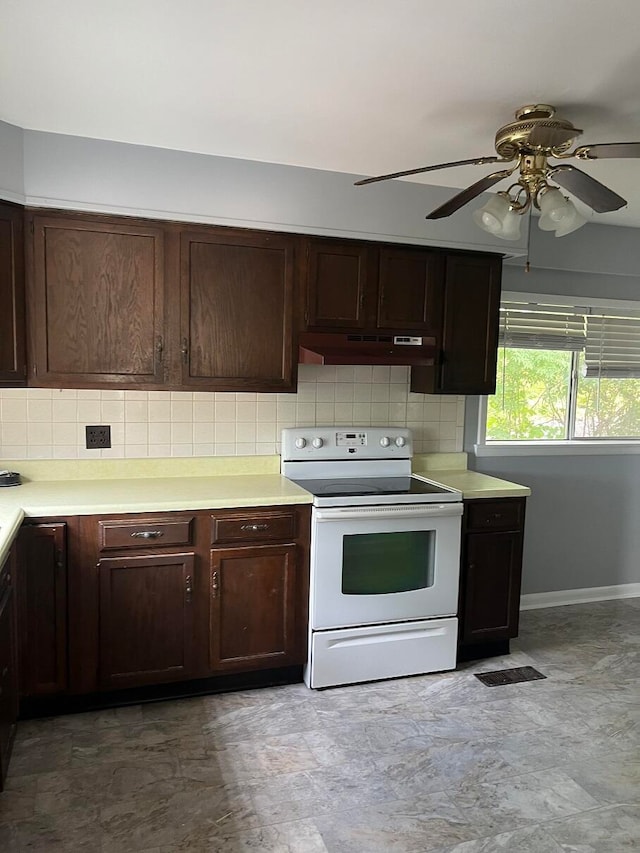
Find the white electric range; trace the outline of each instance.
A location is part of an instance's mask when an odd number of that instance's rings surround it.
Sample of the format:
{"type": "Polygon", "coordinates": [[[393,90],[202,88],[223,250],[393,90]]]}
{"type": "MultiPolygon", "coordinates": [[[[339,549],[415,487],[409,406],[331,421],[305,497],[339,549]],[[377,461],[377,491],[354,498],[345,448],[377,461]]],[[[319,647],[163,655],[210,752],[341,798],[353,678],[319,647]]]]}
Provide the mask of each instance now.
{"type": "Polygon", "coordinates": [[[285,429],[282,434],[282,474],[313,494],[310,569],[309,654],[305,672],[306,685],[315,688],[452,669],[456,664],[458,594],[462,493],[411,473],[412,441],[410,430],[402,428],[358,427],[312,427],[285,429]]]}

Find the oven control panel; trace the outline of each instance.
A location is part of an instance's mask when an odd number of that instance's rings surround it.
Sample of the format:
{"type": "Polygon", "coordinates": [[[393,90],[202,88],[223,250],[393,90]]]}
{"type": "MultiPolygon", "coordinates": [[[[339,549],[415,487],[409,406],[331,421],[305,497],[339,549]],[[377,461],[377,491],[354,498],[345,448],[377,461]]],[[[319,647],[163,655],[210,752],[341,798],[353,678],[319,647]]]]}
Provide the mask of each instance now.
{"type": "Polygon", "coordinates": [[[312,459],[325,460],[348,459],[410,459],[412,455],[412,438],[410,429],[395,427],[326,427],[311,426],[284,429],[282,433],[281,455],[283,460],[295,461],[312,459]]]}
{"type": "Polygon", "coordinates": [[[336,432],[336,447],[344,447],[367,446],[367,432],[336,432]]]}

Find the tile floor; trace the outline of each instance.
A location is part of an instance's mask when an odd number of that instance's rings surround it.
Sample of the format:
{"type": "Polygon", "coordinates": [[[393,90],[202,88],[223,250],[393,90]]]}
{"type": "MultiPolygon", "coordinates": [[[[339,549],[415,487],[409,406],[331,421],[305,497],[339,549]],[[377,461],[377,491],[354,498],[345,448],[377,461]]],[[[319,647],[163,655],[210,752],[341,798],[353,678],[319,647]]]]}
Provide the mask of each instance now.
{"type": "Polygon", "coordinates": [[[0,797],[0,851],[173,853],[195,851],[286,853],[557,853],[568,851],[613,853],[640,849],[640,598],[528,612],[522,615],[521,634],[510,657],[470,664],[457,672],[316,692],[298,685],[147,705],[24,723],[19,729],[6,793],[0,797]],[[473,672],[531,664],[549,676],[546,680],[488,689],[473,677],[473,672]]]}

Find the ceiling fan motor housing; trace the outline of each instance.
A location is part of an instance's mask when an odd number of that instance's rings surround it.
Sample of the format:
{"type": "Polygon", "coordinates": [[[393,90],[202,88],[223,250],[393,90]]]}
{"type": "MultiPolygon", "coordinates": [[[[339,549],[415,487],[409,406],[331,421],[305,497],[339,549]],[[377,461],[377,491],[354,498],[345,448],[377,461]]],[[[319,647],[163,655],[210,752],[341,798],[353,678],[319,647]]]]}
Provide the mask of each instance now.
{"type": "Polygon", "coordinates": [[[543,149],[547,155],[552,153],[562,154],[570,149],[574,141],[582,133],[571,122],[555,117],[555,106],[541,104],[523,106],[517,110],[515,114],[516,120],[502,127],[497,131],[495,139],[495,147],[498,154],[506,160],[513,160],[523,153],[537,149],[543,149]],[[548,135],[550,139],[555,137],[553,146],[549,146],[531,141],[531,137],[533,130],[540,136],[548,135]],[[547,134],[542,134],[543,130],[547,130],[547,134]]]}

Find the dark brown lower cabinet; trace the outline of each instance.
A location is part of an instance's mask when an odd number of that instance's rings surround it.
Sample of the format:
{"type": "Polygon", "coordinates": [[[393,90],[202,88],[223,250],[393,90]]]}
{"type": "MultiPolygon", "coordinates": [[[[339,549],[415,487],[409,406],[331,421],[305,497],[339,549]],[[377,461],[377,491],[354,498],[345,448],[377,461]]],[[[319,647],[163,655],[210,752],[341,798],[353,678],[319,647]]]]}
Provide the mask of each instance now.
{"type": "Polygon", "coordinates": [[[20,531],[18,542],[18,563],[17,576],[20,677],[20,691],[23,696],[39,696],[63,692],[68,684],[67,661],[67,591],[66,526],[64,522],[26,524],[20,531]]]}
{"type": "Polygon", "coordinates": [[[525,498],[506,498],[497,500],[484,500],[466,501],[463,523],[460,600],[460,645],[467,657],[473,656],[474,646],[479,652],[490,651],[490,644],[495,643],[497,653],[504,651],[504,645],[518,633],[525,508],[525,498]]]}
{"type": "Polygon", "coordinates": [[[210,598],[210,666],[212,670],[234,669],[252,669],[283,666],[301,662],[297,612],[299,581],[298,549],[295,544],[215,549],[211,551],[210,598]]]}
{"type": "Polygon", "coordinates": [[[175,554],[151,554],[103,558],[98,562],[100,606],[99,683],[101,689],[116,689],[188,679],[193,673],[193,601],[195,553],[179,553],[175,554]]]}
{"type": "MultiPolygon", "coordinates": [[[[18,537],[19,670],[24,713],[38,713],[81,705],[85,697],[100,705],[96,694],[282,668],[283,672],[304,663],[306,656],[308,597],[310,506],[302,505],[155,513],[68,517],[63,523],[41,518],[24,525],[18,537]]],[[[182,688],[171,685],[165,691],[175,693],[182,688]]]]}
{"type": "Polygon", "coordinates": [[[18,682],[15,606],[14,598],[15,548],[13,548],[4,566],[0,566],[0,791],[2,791],[8,767],[17,722],[19,701],[18,682]]]}

